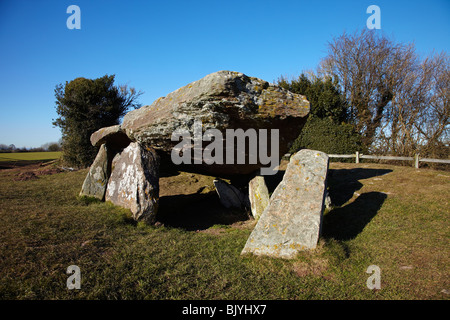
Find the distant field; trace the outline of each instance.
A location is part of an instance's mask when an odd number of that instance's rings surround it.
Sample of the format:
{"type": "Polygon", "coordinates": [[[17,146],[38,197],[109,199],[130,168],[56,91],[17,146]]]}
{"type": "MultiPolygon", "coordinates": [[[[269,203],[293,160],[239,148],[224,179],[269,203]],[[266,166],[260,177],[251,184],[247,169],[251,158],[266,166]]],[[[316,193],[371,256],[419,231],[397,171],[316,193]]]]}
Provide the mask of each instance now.
{"type": "Polygon", "coordinates": [[[6,162],[15,161],[29,161],[52,160],[60,158],[60,157],[62,153],[58,151],[59,152],[34,152],[12,153],[0,153],[0,162],[3,162],[8,161],[6,162]]]}

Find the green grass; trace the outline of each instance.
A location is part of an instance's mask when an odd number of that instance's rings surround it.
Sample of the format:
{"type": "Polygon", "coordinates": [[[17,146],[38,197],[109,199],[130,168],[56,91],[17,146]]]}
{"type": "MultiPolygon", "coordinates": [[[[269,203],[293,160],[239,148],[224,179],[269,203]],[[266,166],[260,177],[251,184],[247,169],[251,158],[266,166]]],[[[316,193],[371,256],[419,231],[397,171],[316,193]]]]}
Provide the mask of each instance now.
{"type": "Polygon", "coordinates": [[[25,152],[21,153],[0,153],[0,162],[7,161],[37,161],[52,160],[60,158],[60,157],[62,153],[60,152],[25,152]]]}
{"type": "MultiPolygon", "coordinates": [[[[14,181],[15,170],[0,170],[0,299],[449,299],[441,290],[450,290],[449,272],[449,225],[450,173],[441,171],[415,170],[411,168],[362,164],[358,170],[355,164],[332,164],[334,174],[330,179],[330,187],[337,191],[332,195],[338,206],[324,215],[323,232],[316,250],[301,253],[292,261],[240,254],[252,228],[252,223],[216,224],[204,230],[189,231],[183,227],[151,226],[131,221],[128,211],[105,202],[80,200],[77,196],[87,170],[43,176],[31,181],[14,181]],[[381,289],[373,291],[366,287],[368,265],[377,264],[381,269],[381,289]],[[81,290],[68,290],[66,268],[74,264],[81,268],[81,290]]],[[[189,206],[184,206],[184,215],[192,214],[189,206]]]]}

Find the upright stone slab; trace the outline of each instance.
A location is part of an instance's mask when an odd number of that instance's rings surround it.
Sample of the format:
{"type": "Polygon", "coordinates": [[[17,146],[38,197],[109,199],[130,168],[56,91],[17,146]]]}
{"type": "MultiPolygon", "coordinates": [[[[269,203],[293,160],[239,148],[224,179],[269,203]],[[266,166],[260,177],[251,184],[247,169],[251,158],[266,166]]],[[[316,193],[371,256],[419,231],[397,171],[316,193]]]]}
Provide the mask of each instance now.
{"type": "Polygon", "coordinates": [[[247,241],[242,253],[252,253],[256,255],[265,255],[283,258],[293,258],[300,250],[311,249],[315,248],[320,234],[326,186],[326,179],[328,168],[328,156],[322,152],[311,150],[302,150],[291,157],[282,181],[277,187],[272,195],[268,206],[263,213],[247,241]]]}
{"type": "Polygon", "coordinates": [[[103,200],[104,198],[110,172],[108,154],[108,149],[104,143],[100,148],[98,153],[88,172],[83,184],[79,196],[89,196],[97,198],[103,200]]]}
{"type": "Polygon", "coordinates": [[[254,218],[258,220],[261,215],[264,211],[268,205],[270,199],[268,189],[265,182],[264,176],[256,175],[249,183],[249,199],[251,207],[251,212],[254,218]]]}
{"type": "Polygon", "coordinates": [[[112,163],[112,172],[107,187],[105,199],[112,202],[114,204],[131,210],[134,219],[138,221],[142,220],[153,224],[158,209],[159,199],[159,160],[157,154],[153,149],[141,147],[138,143],[134,142],[115,156],[112,163]]]}

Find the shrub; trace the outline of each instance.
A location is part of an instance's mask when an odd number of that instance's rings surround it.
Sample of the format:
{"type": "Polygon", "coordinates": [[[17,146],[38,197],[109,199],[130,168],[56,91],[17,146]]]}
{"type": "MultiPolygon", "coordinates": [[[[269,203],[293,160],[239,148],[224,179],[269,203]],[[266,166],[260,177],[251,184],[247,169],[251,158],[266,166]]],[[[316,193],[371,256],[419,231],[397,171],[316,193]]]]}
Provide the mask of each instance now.
{"type": "Polygon", "coordinates": [[[120,118],[124,116],[130,107],[138,108],[140,105],[134,102],[141,92],[136,92],[134,88],[127,88],[127,86],[115,86],[114,81],[115,75],[110,76],[106,75],[100,78],[96,79],[77,78],[67,83],[57,85],[55,90],[56,102],[56,110],[59,116],[56,120],[53,121],[53,125],[60,127],[62,132],[62,142],[63,158],[67,164],[77,167],[86,167],[90,165],[95,157],[97,149],[91,145],[90,140],[91,134],[100,128],[114,125],[119,123],[120,118]]]}
{"type": "Polygon", "coordinates": [[[292,146],[290,150],[291,153],[295,153],[301,149],[311,149],[320,151],[331,154],[351,154],[357,151],[363,151],[363,147],[360,135],[356,131],[353,125],[346,123],[337,123],[329,118],[310,117],[307,121],[301,133],[292,146]]]}

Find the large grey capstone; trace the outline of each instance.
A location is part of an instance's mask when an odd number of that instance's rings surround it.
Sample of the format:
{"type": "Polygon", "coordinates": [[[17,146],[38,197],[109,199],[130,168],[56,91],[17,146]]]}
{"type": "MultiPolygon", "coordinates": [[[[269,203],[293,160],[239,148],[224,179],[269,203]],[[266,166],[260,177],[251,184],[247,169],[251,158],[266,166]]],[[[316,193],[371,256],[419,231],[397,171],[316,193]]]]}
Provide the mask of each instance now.
{"type": "Polygon", "coordinates": [[[112,162],[112,172],[107,187],[105,200],[110,201],[114,204],[131,210],[133,217],[136,221],[144,221],[150,223],[154,222],[158,208],[159,200],[159,159],[155,151],[150,148],[143,148],[140,144],[134,142],[115,156],[112,162]]]}
{"type": "Polygon", "coordinates": [[[277,187],[272,195],[268,206],[263,213],[247,241],[241,254],[249,253],[284,258],[293,258],[301,250],[312,249],[316,247],[320,233],[324,204],[328,166],[328,155],[322,152],[304,149],[298,152],[291,158],[282,181],[277,187]]]}
{"type": "Polygon", "coordinates": [[[79,196],[88,196],[97,198],[103,201],[107,185],[110,174],[110,170],[109,166],[110,162],[108,149],[104,143],[100,148],[96,157],[94,161],[90,167],[87,175],[83,183],[79,196]]]}
{"type": "MultiPolygon", "coordinates": [[[[169,93],[166,97],[157,98],[152,104],[129,112],[125,115],[121,126],[115,126],[101,129],[91,137],[92,143],[97,144],[106,141],[115,144],[111,140],[126,135],[130,141],[138,142],[142,145],[151,147],[158,151],[165,166],[172,164],[171,156],[173,148],[179,144],[179,139],[172,140],[173,133],[182,130],[189,133],[192,140],[196,135],[195,123],[201,123],[201,134],[208,129],[217,129],[224,137],[216,142],[221,142],[223,156],[232,150],[226,147],[226,141],[225,134],[228,129],[256,130],[258,135],[260,130],[266,130],[271,137],[273,129],[279,131],[279,148],[277,157],[281,158],[288,150],[300,133],[309,113],[309,103],[304,96],[296,94],[261,79],[250,77],[242,73],[230,71],[218,71],[169,93]]],[[[250,174],[261,167],[267,167],[258,158],[256,163],[250,163],[249,159],[250,153],[248,145],[244,153],[246,158],[245,163],[237,165],[233,163],[196,163],[197,157],[193,151],[194,147],[192,143],[185,151],[190,153],[190,164],[184,164],[186,171],[192,171],[224,177],[230,175],[250,174]]],[[[205,142],[201,147],[202,153],[209,144],[205,142]]],[[[239,152],[234,150],[235,155],[239,152]]]]}

